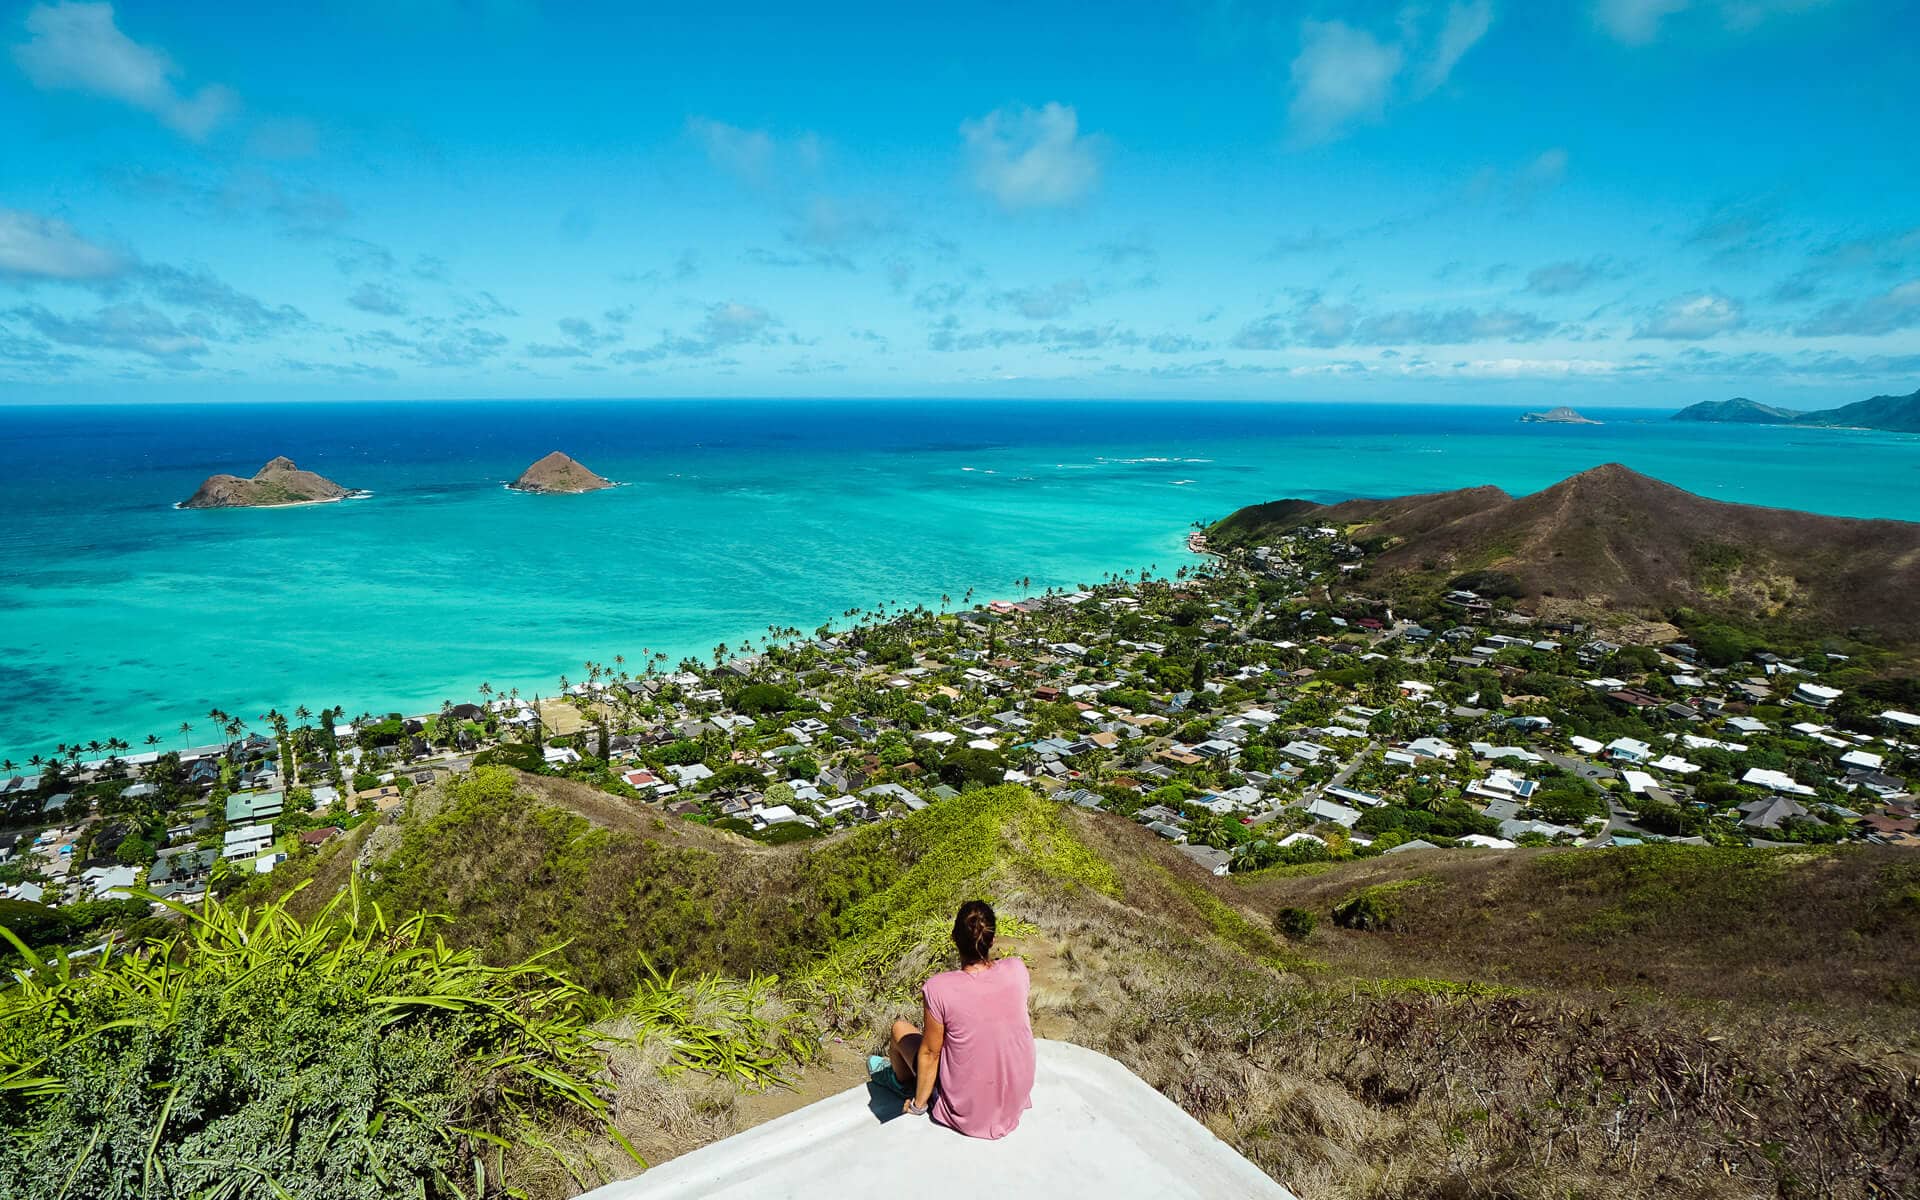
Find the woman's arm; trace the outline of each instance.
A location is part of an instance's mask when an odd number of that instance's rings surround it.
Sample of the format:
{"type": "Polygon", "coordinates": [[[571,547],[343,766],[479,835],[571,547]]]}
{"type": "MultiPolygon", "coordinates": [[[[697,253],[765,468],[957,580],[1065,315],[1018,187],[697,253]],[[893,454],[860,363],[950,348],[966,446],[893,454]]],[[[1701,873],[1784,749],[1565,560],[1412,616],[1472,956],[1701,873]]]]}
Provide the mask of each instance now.
{"type": "Polygon", "coordinates": [[[944,1025],[929,1012],[924,1015],[923,1031],[917,1057],[915,1095],[907,1103],[903,1111],[915,1115],[923,1114],[927,1110],[937,1079],[940,1055],[944,1042],[944,1025]]]}

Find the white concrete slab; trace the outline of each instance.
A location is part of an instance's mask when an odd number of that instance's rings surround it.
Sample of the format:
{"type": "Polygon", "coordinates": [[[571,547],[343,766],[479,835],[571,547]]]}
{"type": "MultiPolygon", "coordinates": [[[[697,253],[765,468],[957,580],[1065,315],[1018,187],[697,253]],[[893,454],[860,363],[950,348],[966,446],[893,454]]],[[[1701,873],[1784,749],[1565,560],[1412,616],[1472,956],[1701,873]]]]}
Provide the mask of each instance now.
{"type": "Polygon", "coordinates": [[[588,1200],[888,1200],[979,1200],[983,1197],[1099,1197],[1103,1200],[1294,1200],[1291,1194],[1173,1103],[1111,1058],[1068,1043],[1039,1039],[1034,1105],[1014,1132],[998,1142],[967,1138],[924,1119],[899,1115],[900,1097],[877,1086],[862,1085],[658,1166],[642,1175],[586,1193],[588,1200]]]}

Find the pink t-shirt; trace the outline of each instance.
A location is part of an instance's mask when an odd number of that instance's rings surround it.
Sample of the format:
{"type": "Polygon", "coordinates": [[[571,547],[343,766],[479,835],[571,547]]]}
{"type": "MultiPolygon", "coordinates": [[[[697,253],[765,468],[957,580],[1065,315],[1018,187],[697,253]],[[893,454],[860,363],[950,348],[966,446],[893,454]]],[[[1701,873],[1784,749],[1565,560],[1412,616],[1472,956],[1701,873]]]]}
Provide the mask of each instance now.
{"type": "Polygon", "coordinates": [[[1035,1047],[1028,1013],[1029,975],[1025,963],[1016,957],[996,960],[990,969],[973,975],[961,970],[938,973],[926,981],[924,992],[928,1017],[945,1026],[945,1041],[940,1055],[936,1094],[931,1107],[931,1118],[968,1136],[997,1139],[1013,1131],[1030,1103],[1035,1074],[1035,1047]]]}

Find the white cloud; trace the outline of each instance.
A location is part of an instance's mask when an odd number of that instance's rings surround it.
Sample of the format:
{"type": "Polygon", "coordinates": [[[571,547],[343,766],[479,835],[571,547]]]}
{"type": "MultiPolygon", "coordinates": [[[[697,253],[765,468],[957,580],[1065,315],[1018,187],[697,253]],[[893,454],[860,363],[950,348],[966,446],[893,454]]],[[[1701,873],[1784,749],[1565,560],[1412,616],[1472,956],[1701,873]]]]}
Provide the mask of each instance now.
{"type": "Polygon", "coordinates": [[[1003,291],[994,296],[990,302],[993,307],[1013,309],[1031,320],[1052,320],[1066,315],[1075,309],[1090,302],[1092,294],[1084,281],[1078,278],[1057,282],[1049,287],[1029,287],[1003,291]]]}
{"type": "Polygon", "coordinates": [[[1839,336],[1878,336],[1920,326],[1920,278],[1897,285],[1881,294],[1830,304],[1813,317],[1796,325],[1794,331],[1797,335],[1812,337],[1839,336]]]}
{"type": "Polygon", "coordinates": [[[1716,292],[1698,292],[1672,298],[1647,315],[1634,330],[1633,337],[1672,340],[1701,340],[1740,329],[1745,323],[1743,307],[1739,301],[1716,292]]]}
{"type": "Polygon", "coordinates": [[[1689,7],[1691,0],[1599,0],[1595,7],[1594,17],[1601,27],[1619,41],[1629,44],[1644,44],[1654,39],[1664,18],[1689,7]]]}
{"type": "Polygon", "coordinates": [[[1821,7],[1831,0],[1714,0],[1704,5],[1692,0],[1595,0],[1594,19],[1603,30],[1620,42],[1631,45],[1645,45],[1658,37],[1667,18],[1698,8],[1707,9],[1725,30],[1745,32],[1776,16],[1787,15],[1821,7]]]}
{"type": "Polygon", "coordinates": [[[961,126],[975,184],[1009,210],[1069,206],[1091,193],[1100,177],[1100,138],[1080,135],[1075,108],[1052,101],[1039,109],[1002,108],[961,126]]]}
{"type": "Polygon", "coordinates": [[[793,171],[810,172],[818,169],[823,154],[818,137],[809,132],[792,139],[779,139],[766,130],[750,129],[695,115],[687,121],[687,131],[699,144],[714,165],[753,187],[762,188],[774,185],[785,175],[793,171]]]}
{"type": "Polygon", "coordinates": [[[129,263],[123,256],[84,239],[66,222],[20,210],[0,209],[0,278],[88,281],[107,279],[123,273],[129,263]]]}
{"type": "Polygon", "coordinates": [[[724,302],[711,305],[701,323],[699,333],[716,346],[735,345],[760,338],[778,323],[767,311],[755,306],[734,302],[724,302]]]}
{"type": "Polygon", "coordinates": [[[142,303],[122,303],[101,308],[91,316],[63,316],[34,305],[14,310],[8,315],[20,318],[44,338],[65,345],[137,353],[169,366],[192,369],[194,358],[207,352],[208,346],[203,337],[178,325],[166,315],[142,303]]]}
{"type": "Polygon", "coordinates": [[[13,58],[37,88],[79,91],[115,99],[148,112],[179,133],[195,139],[203,138],[237,107],[237,98],[225,86],[207,85],[190,94],[176,87],[177,67],[164,51],[132,41],[117,27],[111,3],[70,3],[39,4],[29,10],[24,23],[30,39],[13,47],[13,58]]]}
{"type": "Polygon", "coordinates": [[[1443,86],[1458,63],[1488,32],[1493,18],[1492,0],[1465,0],[1451,4],[1430,55],[1421,72],[1420,93],[1424,95],[1443,86]]]}
{"type": "Polygon", "coordinates": [[[1601,256],[1585,261],[1562,261],[1543,265],[1530,271],[1523,290],[1542,296],[1560,296],[1578,292],[1615,274],[1617,270],[1609,258],[1601,256]]]}
{"type": "Polygon", "coordinates": [[[1526,187],[1536,190],[1546,190],[1557,186],[1564,180],[1569,159],[1568,152],[1563,148],[1552,148],[1543,152],[1530,162],[1523,173],[1522,182],[1526,187]]]}
{"type": "Polygon", "coordinates": [[[407,304],[403,295],[396,289],[373,281],[366,281],[347,298],[348,304],[361,311],[384,316],[399,316],[407,313],[407,304]]]}
{"type": "Polygon", "coordinates": [[[1339,21],[1304,21],[1301,48],[1290,68],[1294,94],[1289,114],[1297,140],[1309,144],[1335,137],[1356,121],[1380,119],[1405,58],[1401,47],[1384,44],[1369,33],[1339,21]]]}

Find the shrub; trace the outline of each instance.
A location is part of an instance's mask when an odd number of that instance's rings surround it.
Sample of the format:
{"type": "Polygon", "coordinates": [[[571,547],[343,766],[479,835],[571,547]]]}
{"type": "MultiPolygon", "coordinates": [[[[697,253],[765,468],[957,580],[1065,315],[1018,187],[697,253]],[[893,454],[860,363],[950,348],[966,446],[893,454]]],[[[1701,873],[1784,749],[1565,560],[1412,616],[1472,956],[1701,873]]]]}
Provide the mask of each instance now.
{"type": "Polygon", "coordinates": [[[819,1052],[819,1033],[811,1020],[787,1007],[777,995],[778,977],[758,974],[742,982],[706,973],[684,982],[677,971],[662,976],[650,961],[645,963],[647,974],[626,1010],[636,1043],[663,1042],[668,1048],[667,1073],[693,1070],[726,1078],[744,1087],[763,1088],[789,1084],[788,1067],[808,1063],[819,1052]]]}
{"type": "Polygon", "coordinates": [[[499,765],[510,766],[531,773],[541,773],[545,768],[545,761],[541,749],[532,743],[503,743],[480,752],[473,760],[475,766],[499,765]]]}
{"type": "Polygon", "coordinates": [[[787,689],[768,683],[753,683],[739,690],[733,701],[733,707],[741,713],[754,716],[770,713],[780,713],[807,706],[787,689]]]}
{"type": "Polygon", "coordinates": [[[1389,927],[1397,913],[1396,908],[1379,896],[1368,890],[1350,896],[1336,904],[1331,911],[1335,923],[1345,928],[1367,931],[1380,930],[1389,927]]]}
{"type": "Polygon", "coordinates": [[[1407,880],[1360,889],[1335,904],[1332,910],[1332,918],[1336,924],[1346,928],[1364,931],[1379,931],[1393,929],[1401,924],[1404,913],[1398,893],[1419,885],[1420,880],[1407,880]]]}
{"type": "Polygon", "coordinates": [[[1287,905],[1276,912],[1273,921],[1275,931],[1293,941],[1304,941],[1312,934],[1317,924],[1317,919],[1314,913],[1306,909],[1287,905]]]}
{"type": "Polygon", "coordinates": [[[0,926],[13,930],[19,939],[30,945],[43,945],[59,939],[68,932],[68,921],[61,911],[41,903],[22,900],[0,900],[0,926]]]}
{"type": "Polygon", "coordinates": [[[425,915],[390,926],[376,906],[362,906],[356,886],[303,926],[279,901],[254,909],[173,906],[189,921],[184,933],[75,972],[64,957],[47,963],[2,929],[31,969],[0,1003],[0,1194],[24,1200],[67,1196],[321,1196],[360,1200],[397,1195],[500,1194],[503,1150],[545,1147],[544,1129],[568,1114],[589,1119],[623,1144],[593,1086],[605,1060],[590,1022],[598,1012],[585,991],[536,959],[496,968],[439,941],[425,915]]]}

